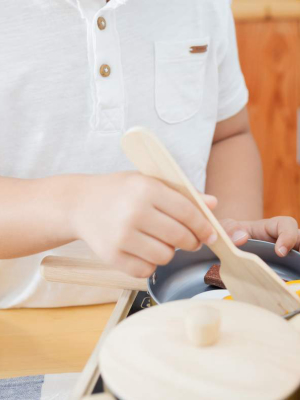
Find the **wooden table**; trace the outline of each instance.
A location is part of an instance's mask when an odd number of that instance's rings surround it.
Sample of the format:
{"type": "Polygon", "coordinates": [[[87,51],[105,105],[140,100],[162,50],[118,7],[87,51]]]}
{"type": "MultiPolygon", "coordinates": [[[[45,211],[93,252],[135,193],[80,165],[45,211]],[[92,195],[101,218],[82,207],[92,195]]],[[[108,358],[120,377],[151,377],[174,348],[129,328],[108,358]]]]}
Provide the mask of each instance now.
{"type": "Polygon", "coordinates": [[[53,309],[34,309],[0,310],[0,379],[19,376],[55,373],[80,372],[83,368],[95,346],[114,308],[115,304],[53,309]]]}

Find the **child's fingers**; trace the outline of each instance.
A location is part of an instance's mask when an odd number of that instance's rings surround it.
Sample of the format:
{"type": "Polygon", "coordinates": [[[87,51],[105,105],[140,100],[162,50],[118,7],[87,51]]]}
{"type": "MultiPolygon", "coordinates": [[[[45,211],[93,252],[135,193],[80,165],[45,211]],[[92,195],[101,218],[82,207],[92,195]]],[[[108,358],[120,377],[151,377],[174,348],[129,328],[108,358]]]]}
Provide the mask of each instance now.
{"type": "Polygon", "coordinates": [[[284,217],[278,218],[277,225],[277,230],[278,238],[276,242],[275,249],[277,255],[281,257],[285,257],[289,252],[291,250],[298,244],[299,248],[299,234],[297,221],[290,217],[284,217]]]}
{"type": "Polygon", "coordinates": [[[153,237],[137,231],[134,231],[121,243],[120,250],[126,253],[139,258],[152,265],[166,265],[171,261],[175,254],[175,248],[172,247],[160,241],[153,237]]]}
{"type": "MultiPolygon", "coordinates": [[[[212,244],[218,239],[212,227],[206,218],[202,213],[197,206],[196,206],[186,197],[176,191],[171,189],[164,185],[161,185],[159,196],[156,196],[153,202],[155,208],[173,219],[177,221],[191,231],[198,240],[203,243],[212,244]]],[[[210,196],[205,196],[205,199],[211,203],[211,206],[217,202],[210,196]]]]}
{"type": "Polygon", "coordinates": [[[239,222],[232,219],[225,219],[221,221],[220,221],[225,230],[234,243],[235,245],[240,246],[246,243],[247,241],[250,237],[250,235],[245,226],[244,226],[240,223],[239,222]]]}
{"type": "Polygon", "coordinates": [[[204,194],[202,194],[202,197],[207,206],[212,210],[217,206],[218,202],[217,198],[215,196],[204,194]]]}
{"type": "Polygon", "coordinates": [[[140,231],[157,239],[164,243],[176,248],[180,248],[187,251],[193,251],[197,249],[200,245],[199,241],[193,233],[186,227],[182,224],[176,220],[163,213],[158,210],[153,210],[151,213],[151,217],[149,217],[146,225],[138,225],[137,227],[140,231]]]}
{"type": "Polygon", "coordinates": [[[147,278],[151,276],[155,271],[157,267],[156,265],[148,262],[143,259],[133,255],[124,252],[120,252],[119,256],[115,258],[115,262],[112,265],[117,268],[120,267],[119,269],[127,274],[137,278],[147,278]]]}

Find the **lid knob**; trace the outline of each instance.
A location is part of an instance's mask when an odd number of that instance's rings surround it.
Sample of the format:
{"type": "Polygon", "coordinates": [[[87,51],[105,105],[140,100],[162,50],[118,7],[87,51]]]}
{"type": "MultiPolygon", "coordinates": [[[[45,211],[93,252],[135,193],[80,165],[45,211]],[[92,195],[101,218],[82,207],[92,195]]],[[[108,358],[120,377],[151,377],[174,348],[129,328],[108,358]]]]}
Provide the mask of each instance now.
{"type": "Polygon", "coordinates": [[[221,317],[219,310],[209,306],[198,306],[191,308],[187,313],[185,320],[185,328],[187,337],[190,343],[198,347],[210,346],[214,344],[218,341],[220,333],[221,317]]]}

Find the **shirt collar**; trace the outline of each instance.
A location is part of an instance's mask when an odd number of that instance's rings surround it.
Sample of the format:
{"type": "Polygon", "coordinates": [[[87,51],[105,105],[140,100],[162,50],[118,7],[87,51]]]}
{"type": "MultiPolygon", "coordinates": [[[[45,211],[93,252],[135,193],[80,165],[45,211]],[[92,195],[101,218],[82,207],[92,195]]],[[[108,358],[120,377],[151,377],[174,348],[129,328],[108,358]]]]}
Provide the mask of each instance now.
{"type": "Polygon", "coordinates": [[[71,2],[76,3],[82,17],[87,19],[91,21],[96,13],[97,12],[101,9],[106,10],[111,9],[115,9],[129,1],[130,0],[111,0],[107,3],[106,0],[69,0],[69,2],[71,2]]]}

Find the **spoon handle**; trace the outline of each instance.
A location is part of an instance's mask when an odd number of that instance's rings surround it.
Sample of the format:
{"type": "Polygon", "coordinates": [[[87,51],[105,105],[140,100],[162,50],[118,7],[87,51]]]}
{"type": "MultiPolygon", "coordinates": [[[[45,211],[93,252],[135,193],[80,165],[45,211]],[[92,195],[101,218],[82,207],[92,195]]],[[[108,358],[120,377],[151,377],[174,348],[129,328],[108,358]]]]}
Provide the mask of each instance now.
{"type": "Polygon", "coordinates": [[[128,158],[137,168],[140,172],[148,176],[154,177],[163,181],[170,187],[180,192],[191,200],[202,212],[214,229],[218,237],[217,241],[212,245],[209,246],[214,253],[221,259],[232,253],[238,254],[239,250],[234,245],[227,234],[214,215],[204,202],[200,193],[194,187],[166,149],[160,142],[151,132],[144,128],[137,127],[129,130],[122,138],[122,148],[128,158]]]}

